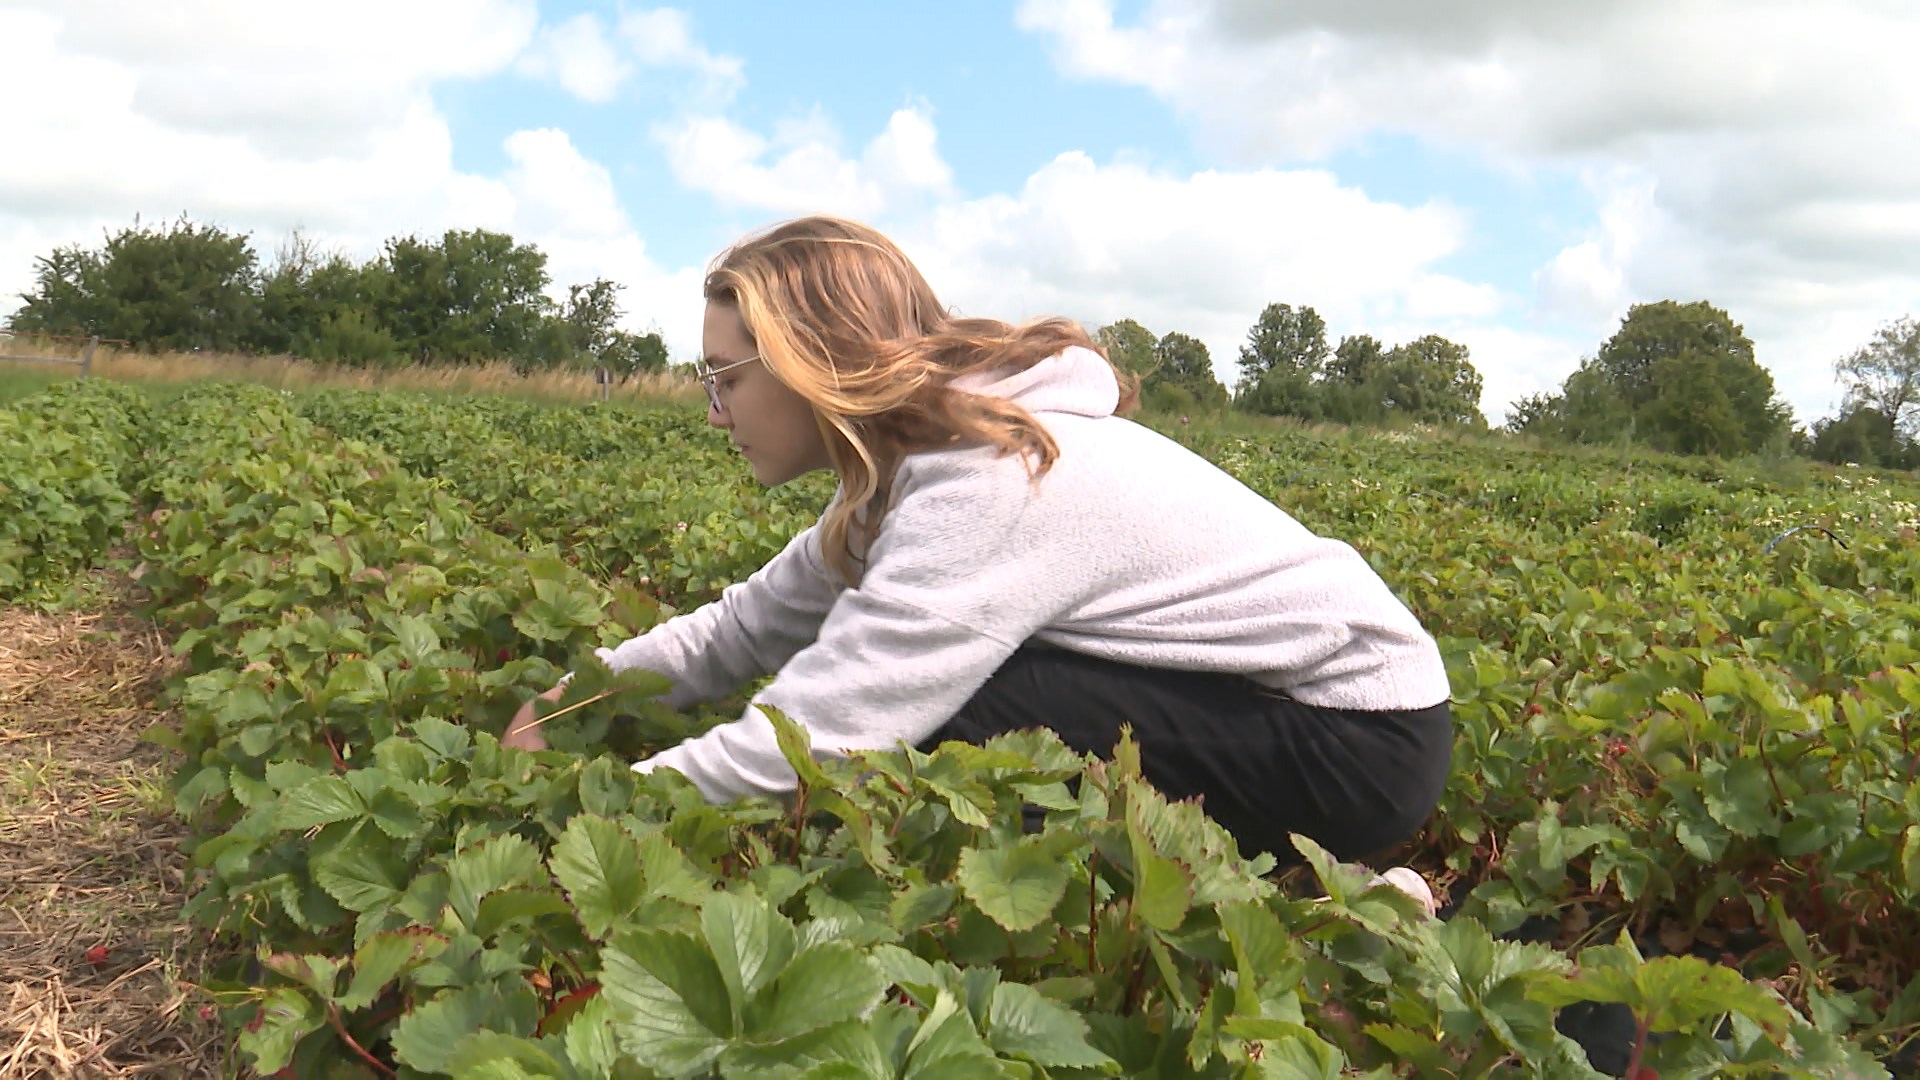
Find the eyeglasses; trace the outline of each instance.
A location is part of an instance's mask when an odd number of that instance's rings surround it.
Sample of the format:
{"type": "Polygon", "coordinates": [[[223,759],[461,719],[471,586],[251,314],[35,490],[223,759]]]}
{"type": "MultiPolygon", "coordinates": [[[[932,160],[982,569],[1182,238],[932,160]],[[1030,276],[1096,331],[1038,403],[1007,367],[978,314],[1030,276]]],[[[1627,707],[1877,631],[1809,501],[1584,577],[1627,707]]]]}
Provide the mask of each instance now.
{"type": "Polygon", "coordinates": [[[717,392],[716,377],[720,374],[738,367],[759,361],[761,357],[757,354],[752,357],[727,364],[718,368],[708,366],[704,358],[697,362],[696,369],[697,376],[705,388],[713,411],[717,413],[724,411],[724,407],[720,400],[717,392]]]}

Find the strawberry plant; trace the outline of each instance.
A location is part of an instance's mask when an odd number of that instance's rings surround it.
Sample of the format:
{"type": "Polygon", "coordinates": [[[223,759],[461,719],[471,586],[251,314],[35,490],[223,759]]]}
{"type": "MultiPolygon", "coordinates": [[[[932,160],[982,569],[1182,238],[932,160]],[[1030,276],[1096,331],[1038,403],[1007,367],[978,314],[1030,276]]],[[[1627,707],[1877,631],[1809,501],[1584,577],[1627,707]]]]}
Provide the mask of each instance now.
{"type": "Polygon", "coordinates": [[[1787,492],[1717,464],[1511,452],[1400,437],[1176,426],[1169,430],[1317,529],[1354,542],[1441,639],[1455,691],[1456,769],[1442,807],[1400,855],[1452,888],[1445,921],[1299,838],[1311,867],[1289,876],[1243,858],[1200,810],[1153,793],[1129,743],[1110,762],[1079,758],[1046,735],[815,761],[798,726],[777,721],[803,786],[792,800],[711,807],[673,774],[638,776],[624,764],[737,714],[738,698],[684,716],[658,705],[656,676],[608,673],[591,656],[754,570],[825,505],[826,484],[758,492],[696,414],[331,390],[302,398],[244,386],[194,386],[157,407],[144,391],[73,389],[0,414],[12,430],[86,449],[36,481],[84,516],[5,549],[23,585],[87,562],[126,528],[154,607],[187,662],[171,686],[180,720],[151,734],[177,751],[176,808],[197,828],[190,918],[242,948],[206,981],[257,1069],[302,1076],[1590,1076],[1597,1061],[1562,1029],[1584,1007],[1625,1010],[1624,1067],[1659,1075],[1882,1075],[1871,1062],[1920,1024],[1920,946],[1909,915],[1920,887],[1920,803],[1912,798],[1917,496],[1900,480],[1843,470],[1787,492]],[[505,751],[496,739],[510,713],[568,669],[578,673],[546,727],[552,751],[505,751]]]}

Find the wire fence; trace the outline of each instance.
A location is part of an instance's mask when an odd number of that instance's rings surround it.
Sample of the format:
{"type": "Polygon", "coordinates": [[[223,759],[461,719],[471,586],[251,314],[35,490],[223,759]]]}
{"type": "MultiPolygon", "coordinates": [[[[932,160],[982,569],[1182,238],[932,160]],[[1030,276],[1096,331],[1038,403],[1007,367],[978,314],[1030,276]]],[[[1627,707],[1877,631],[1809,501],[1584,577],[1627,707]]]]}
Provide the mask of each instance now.
{"type": "Polygon", "coordinates": [[[82,377],[90,375],[92,362],[96,351],[101,344],[125,346],[130,343],[119,339],[105,339],[96,335],[86,336],[37,333],[29,334],[0,330],[0,348],[4,348],[7,342],[25,340],[42,340],[60,342],[80,343],[80,355],[76,357],[66,357],[41,354],[28,355],[0,351],[0,361],[8,361],[78,365],[82,377]]]}

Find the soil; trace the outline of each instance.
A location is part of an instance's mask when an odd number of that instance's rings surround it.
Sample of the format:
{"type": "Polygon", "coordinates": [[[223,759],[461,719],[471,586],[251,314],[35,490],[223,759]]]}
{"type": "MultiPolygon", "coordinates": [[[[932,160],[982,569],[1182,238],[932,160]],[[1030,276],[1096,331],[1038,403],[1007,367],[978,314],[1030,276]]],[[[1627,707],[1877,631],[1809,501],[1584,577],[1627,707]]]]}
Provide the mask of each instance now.
{"type": "MultiPolygon", "coordinates": [[[[139,739],[148,726],[170,719],[159,702],[165,678],[175,662],[162,635],[121,599],[76,614],[0,606],[0,1077],[200,1077],[233,1075],[225,1036],[190,979],[197,968],[196,935],[181,915],[188,862],[179,847],[185,833],[170,811],[170,753],[139,739]]],[[[103,591],[128,596],[133,583],[119,580],[103,591]]]]}

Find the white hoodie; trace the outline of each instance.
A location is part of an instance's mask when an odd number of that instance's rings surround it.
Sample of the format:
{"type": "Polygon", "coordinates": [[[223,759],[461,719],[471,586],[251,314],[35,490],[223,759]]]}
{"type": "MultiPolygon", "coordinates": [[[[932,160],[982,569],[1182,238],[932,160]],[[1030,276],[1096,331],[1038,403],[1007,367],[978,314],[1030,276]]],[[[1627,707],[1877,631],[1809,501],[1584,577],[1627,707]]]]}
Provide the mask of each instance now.
{"type": "Polygon", "coordinates": [[[1011,377],[963,377],[956,388],[1012,399],[1037,416],[1058,441],[1059,458],[1035,486],[1024,458],[988,447],[928,451],[906,457],[858,586],[844,589],[830,575],[813,525],[760,570],[710,603],[597,655],[613,670],[646,669],[674,681],[666,701],[677,708],[722,697],[751,679],[776,674],[741,717],[632,766],[636,771],[675,768],[714,802],[791,792],[796,781],[758,704],[769,704],[808,728],[816,753],[915,745],[954,715],[1020,645],[1032,641],[1135,665],[1241,674],[1308,704],[1363,710],[1421,709],[1448,699],[1449,681],[1435,642],[1357,552],[1345,543],[1316,536],[1284,511],[1199,455],[1152,430],[1114,414],[1119,388],[1105,359],[1074,347],[1011,377]]]}

